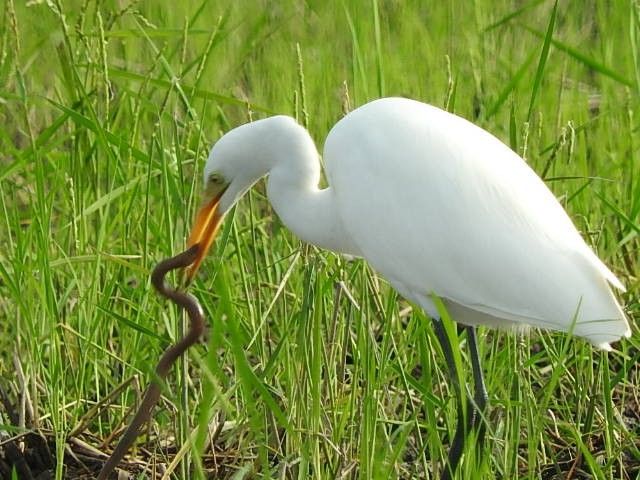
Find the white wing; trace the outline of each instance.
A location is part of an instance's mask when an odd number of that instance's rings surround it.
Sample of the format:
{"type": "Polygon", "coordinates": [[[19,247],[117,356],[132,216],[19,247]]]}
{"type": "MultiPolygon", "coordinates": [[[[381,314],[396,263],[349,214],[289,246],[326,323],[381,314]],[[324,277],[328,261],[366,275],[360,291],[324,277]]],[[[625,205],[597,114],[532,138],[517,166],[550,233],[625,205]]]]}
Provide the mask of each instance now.
{"type": "Polygon", "coordinates": [[[397,98],[378,100],[350,113],[333,128],[326,141],[324,155],[329,177],[343,222],[364,257],[404,295],[420,303],[432,316],[437,313],[428,296],[433,292],[447,301],[455,318],[464,323],[510,324],[516,322],[573,332],[606,349],[608,343],[630,334],[628,323],[607,282],[623,290],[622,284],[588,247],[555,197],[523,160],[496,138],[468,121],[431,106],[410,100],[397,98]]]}

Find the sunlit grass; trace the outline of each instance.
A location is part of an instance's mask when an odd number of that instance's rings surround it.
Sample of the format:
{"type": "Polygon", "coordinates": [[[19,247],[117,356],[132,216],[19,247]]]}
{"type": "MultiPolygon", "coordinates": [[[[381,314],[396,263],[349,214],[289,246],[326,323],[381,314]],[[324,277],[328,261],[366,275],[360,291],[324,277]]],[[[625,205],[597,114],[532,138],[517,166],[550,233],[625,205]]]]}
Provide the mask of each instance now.
{"type": "MultiPolygon", "coordinates": [[[[64,478],[64,449],[74,437],[109,452],[162,350],[182,334],[183,315],[155,295],[147,279],[155,262],[182,250],[199,193],[201,169],[211,144],[232,126],[273,113],[290,114],[306,125],[320,148],[329,129],[345,112],[381,95],[404,95],[432,103],[472,120],[507,142],[542,175],[566,207],[587,240],[629,289],[622,297],[633,323],[637,322],[640,215],[639,123],[640,65],[637,52],[640,18],[637,2],[559,2],[555,15],[553,1],[397,2],[153,2],[128,5],[121,2],[25,3],[7,0],[0,34],[0,384],[15,405],[18,423],[0,407],[0,431],[40,430],[53,441],[55,477],[64,478]],[[135,380],[108,398],[115,389],[135,376],[135,380]]],[[[268,205],[261,182],[226,221],[221,238],[191,290],[200,298],[212,326],[207,346],[196,347],[172,374],[148,437],[140,440],[159,463],[172,464],[174,478],[200,478],[213,471],[222,478],[437,478],[455,427],[456,413],[446,369],[428,319],[396,295],[363,261],[346,259],[300,243],[284,227],[268,205]]],[[[459,478],[573,478],[626,479],[640,476],[638,413],[640,342],[635,326],[633,336],[607,355],[578,340],[534,330],[523,335],[481,330],[481,351],[491,403],[485,452],[469,442],[459,478]]]]}

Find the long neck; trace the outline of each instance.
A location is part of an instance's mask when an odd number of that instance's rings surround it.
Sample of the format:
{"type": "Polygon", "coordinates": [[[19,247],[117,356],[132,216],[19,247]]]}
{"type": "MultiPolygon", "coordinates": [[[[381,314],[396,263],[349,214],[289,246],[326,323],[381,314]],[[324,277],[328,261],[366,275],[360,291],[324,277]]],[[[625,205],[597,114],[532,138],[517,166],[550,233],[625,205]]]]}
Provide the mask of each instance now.
{"type": "Polygon", "coordinates": [[[320,170],[317,151],[313,142],[306,131],[301,128],[291,149],[281,151],[281,156],[276,159],[269,173],[267,192],[270,201],[278,215],[287,227],[303,241],[334,251],[360,256],[358,249],[345,229],[339,214],[333,188],[318,189],[320,170]]]}

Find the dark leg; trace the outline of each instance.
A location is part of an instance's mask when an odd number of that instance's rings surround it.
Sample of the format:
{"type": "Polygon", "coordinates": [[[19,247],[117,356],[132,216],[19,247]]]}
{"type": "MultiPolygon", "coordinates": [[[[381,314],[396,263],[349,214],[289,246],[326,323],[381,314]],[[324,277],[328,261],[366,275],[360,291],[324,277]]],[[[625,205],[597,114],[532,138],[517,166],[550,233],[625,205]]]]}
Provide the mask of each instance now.
{"type": "Polygon", "coordinates": [[[474,398],[473,421],[470,429],[478,430],[477,445],[482,446],[486,429],[486,425],[482,417],[486,409],[488,401],[488,396],[481,367],[478,349],[476,332],[474,327],[467,326],[467,337],[469,345],[474,381],[474,398]]]}
{"type": "Polygon", "coordinates": [[[469,420],[465,421],[465,413],[462,402],[464,397],[462,389],[458,382],[458,374],[454,360],[452,347],[441,320],[434,319],[433,323],[434,329],[444,355],[455,392],[457,404],[458,416],[455,435],[449,451],[447,463],[441,476],[441,480],[450,480],[454,476],[463,452],[464,440],[469,429],[467,424],[472,418],[473,405],[467,401],[466,413],[469,420]]]}
{"type": "Polygon", "coordinates": [[[463,453],[464,442],[469,433],[473,430],[478,430],[477,445],[482,446],[486,430],[482,415],[485,411],[488,400],[488,396],[480,363],[475,327],[465,326],[469,346],[474,382],[474,401],[467,400],[467,407],[464,411],[462,402],[466,394],[458,383],[458,376],[454,360],[452,348],[441,320],[433,320],[434,330],[443,351],[451,379],[455,390],[458,413],[458,418],[455,435],[451,445],[446,466],[441,478],[445,480],[449,480],[454,476],[463,453]]]}

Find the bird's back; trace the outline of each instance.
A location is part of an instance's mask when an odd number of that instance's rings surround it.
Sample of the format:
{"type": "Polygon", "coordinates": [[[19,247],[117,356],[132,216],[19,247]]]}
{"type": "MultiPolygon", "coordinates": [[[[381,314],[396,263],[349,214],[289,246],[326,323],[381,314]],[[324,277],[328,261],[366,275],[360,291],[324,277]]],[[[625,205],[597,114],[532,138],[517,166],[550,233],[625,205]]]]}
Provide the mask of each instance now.
{"type": "Polygon", "coordinates": [[[432,315],[437,314],[429,296],[434,293],[446,300],[463,323],[490,323],[494,325],[523,323],[572,332],[604,347],[630,332],[627,322],[608,284],[621,288],[621,284],[585,243],[564,210],[546,186],[521,158],[489,133],[461,118],[420,102],[397,98],[378,100],[351,112],[332,129],[325,144],[324,155],[330,181],[334,190],[343,222],[366,259],[403,294],[418,302],[432,315]]]}

